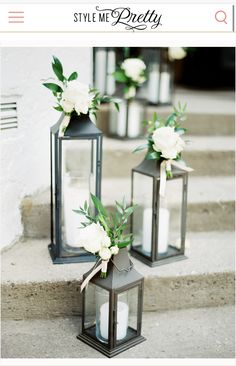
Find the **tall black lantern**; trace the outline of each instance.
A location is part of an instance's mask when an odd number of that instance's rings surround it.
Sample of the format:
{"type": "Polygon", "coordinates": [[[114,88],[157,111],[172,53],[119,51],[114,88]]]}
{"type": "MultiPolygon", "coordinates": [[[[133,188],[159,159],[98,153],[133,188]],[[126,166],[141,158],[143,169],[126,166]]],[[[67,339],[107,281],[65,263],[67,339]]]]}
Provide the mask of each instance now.
{"type": "MultiPolygon", "coordinates": [[[[101,279],[99,273],[92,278],[87,287],[83,292],[82,325],[82,329],[81,334],[77,338],[81,340],[104,354],[108,357],[112,357],[145,340],[141,333],[143,294],[143,277],[134,269],[128,256],[127,249],[123,247],[113,259],[109,261],[107,277],[101,279]]],[[[86,278],[90,272],[83,277],[86,278]]]]}
{"type": "Polygon", "coordinates": [[[144,160],[141,164],[132,170],[132,202],[138,204],[138,207],[132,215],[131,224],[131,231],[134,235],[133,242],[131,248],[131,254],[150,266],[156,266],[176,260],[180,260],[185,258],[186,215],[187,207],[187,195],[188,173],[184,170],[172,167],[173,178],[167,179],[166,183],[165,196],[163,197],[159,195],[160,180],[160,162],[153,160],[144,160]]]}
{"type": "Polygon", "coordinates": [[[73,211],[83,205],[85,201],[89,202],[90,196],[90,192],[100,198],[101,192],[101,175],[102,141],[102,132],[93,124],[88,115],[79,115],[73,114],[63,137],[59,137],[59,128],[64,116],[63,114],[58,122],[51,128],[50,139],[51,181],[51,242],[49,249],[53,263],[65,263],[94,261],[94,256],[89,254],[83,248],[79,246],[79,229],[84,218],[73,211]]]}

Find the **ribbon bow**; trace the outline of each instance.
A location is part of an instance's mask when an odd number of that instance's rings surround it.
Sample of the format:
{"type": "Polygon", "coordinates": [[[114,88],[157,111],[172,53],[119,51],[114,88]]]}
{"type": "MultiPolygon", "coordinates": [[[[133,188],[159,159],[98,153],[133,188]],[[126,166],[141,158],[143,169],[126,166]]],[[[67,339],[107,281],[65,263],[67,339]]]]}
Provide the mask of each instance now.
{"type": "Polygon", "coordinates": [[[108,260],[101,260],[101,259],[97,262],[96,262],[90,274],[86,277],[82,283],[80,288],[80,292],[82,292],[84,288],[88,285],[89,281],[93,278],[95,274],[101,270],[102,273],[106,274],[107,270],[107,268],[108,260]]]}

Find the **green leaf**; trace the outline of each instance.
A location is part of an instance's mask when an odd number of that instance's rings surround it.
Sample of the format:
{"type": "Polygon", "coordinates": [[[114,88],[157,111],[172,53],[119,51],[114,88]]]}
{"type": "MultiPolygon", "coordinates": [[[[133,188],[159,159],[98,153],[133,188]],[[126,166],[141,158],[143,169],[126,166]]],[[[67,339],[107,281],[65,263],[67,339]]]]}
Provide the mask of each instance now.
{"type": "Polygon", "coordinates": [[[63,111],[63,108],[62,107],[58,105],[59,106],[53,107],[53,108],[58,111],[61,112],[63,111]]]}
{"type": "Polygon", "coordinates": [[[145,157],[146,160],[151,160],[155,159],[159,160],[161,156],[161,153],[160,152],[152,151],[153,152],[148,152],[145,157]]]}
{"type": "Polygon", "coordinates": [[[147,143],[142,145],[141,145],[134,149],[132,152],[135,153],[139,151],[141,151],[147,148],[148,148],[148,144],[147,143]]]}
{"type": "Polygon", "coordinates": [[[74,72],[69,76],[68,81],[76,80],[78,77],[78,73],[76,72],[74,72]]]}
{"type": "Polygon", "coordinates": [[[95,195],[91,194],[91,197],[95,207],[98,211],[100,213],[104,216],[107,217],[107,213],[101,202],[95,195]]]}
{"type": "Polygon", "coordinates": [[[63,92],[62,88],[58,85],[53,83],[43,83],[44,86],[49,89],[53,92],[55,93],[59,93],[63,92]]]}
{"type": "Polygon", "coordinates": [[[182,135],[188,130],[185,128],[176,128],[175,131],[176,132],[180,135],[182,135]]]}
{"type": "Polygon", "coordinates": [[[55,64],[58,70],[59,70],[62,75],[63,73],[63,67],[59,59],[55,56],[53,56],[54,66],[55,64]]]}
{"type": "Polygon", "coordinates": [[[118,70],[114,72],[113,75],[116,81],[123,83],[127,82],[128,80],[126,76],[123,71],[119,70],[118,70]]]}
{"type": "Polygon", "coordinates": [[[52,67],[55,74],[59,80],[63,82],[65,79],[65,77],[63,75],[63,68],[61,63],[58,58],[57,59],[54,55],[53,57],[54,63],[52,63],[52,67]]]}

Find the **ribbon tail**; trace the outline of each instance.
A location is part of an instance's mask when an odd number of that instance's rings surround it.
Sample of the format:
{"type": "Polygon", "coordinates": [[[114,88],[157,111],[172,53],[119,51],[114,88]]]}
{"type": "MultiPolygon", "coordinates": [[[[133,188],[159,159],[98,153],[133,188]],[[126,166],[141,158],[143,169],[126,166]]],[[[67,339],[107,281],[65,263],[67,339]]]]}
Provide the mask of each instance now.
{"type": "Polygon", "coordinates": [[[84,291],[83,290],[87,285],[94,275],[98,272],[103,268],[103,264],[102,263],[99,265],[93,270],[92,271],[85,279],[82,283],[80,288],[80,292],[84,291]]]}
{"type": "Polygon", "coordinates": [[[66,115],[65,115],[60,125],[59,130],[59,137],[63,137],[66,129],[69,124],[70,120],[70,116],[66,115]]]}
{"type": "Polygon", "coordinates": [[[159,195],[163,197],[165,196],[166,180],[166,161],[163,161],[160,166],[160,180],[159,195]]]}
{"type": "Polygon", "coordinates": [[[169,161],[171,162],[171,166],[172,165],[187,172],[191,172],[195,170],[191,168],[177,162],[173,160],[169,161]]]}

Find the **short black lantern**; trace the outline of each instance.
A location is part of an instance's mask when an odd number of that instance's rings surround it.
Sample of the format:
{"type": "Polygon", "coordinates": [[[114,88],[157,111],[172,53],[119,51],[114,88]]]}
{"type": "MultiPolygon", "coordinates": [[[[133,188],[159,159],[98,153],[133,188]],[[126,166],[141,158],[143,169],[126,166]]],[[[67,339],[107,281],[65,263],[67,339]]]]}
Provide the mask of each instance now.
{"type": "Polygon", "coordinates": [[[134,238],[131,248],[131,254],[150,266],[156,266],[176,260],[180,260],[185,258],[186,215],[187,211],[187,195],[188,173],[180,168],[172,167],[173,178],[167,179],[165,193],[164,197],[159,195],[160,183],[160,161],[154,160],[144,160],[142,163],[132,170],[132,202],[139,205],[131,217],[131,232],[133,232],[134,238]]]}
{"type": "MultiPolygon", "coordinates": [[[[82,325],[82,330],[78,338],[104,354],[108,357],[112,357],[145,340],[141,333],[143,294],[143,278],[134,268],[128,256],[127,249],[123,247],[113,259],[109,261],[107,276],[106,278],[100,278],[99,272],[92,278],[87,287],[83,292],[82,325]]],[[[90,274],[91,270],[83,277],[85,278],[90,274]]]]}
{"type": "Polygon", "coordinates": [[[93,124],[88,115],[82,114],[79,116],[75,113],[71,115],[69,124],[63,136],[60,136],[59,131],[62,120],[66,116],[62,115],[58,122],[51,128],[50,139],[51,181],[51,242],[49,249],[53,263],[66,263],[94,261],[94,256],[85,251],[78,243],[79,229],[83,220],[80,215],[72,211],[83,205],[85,201],[89,202],[90,192],[100,198],[101,192],[101,168],[102,146],[102,132],[93,124]]]}

